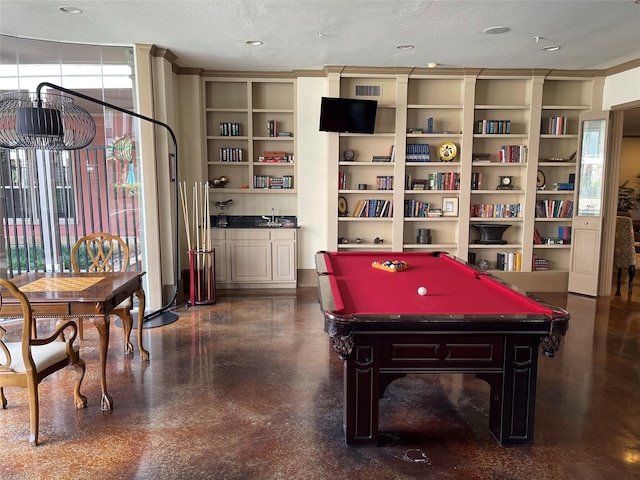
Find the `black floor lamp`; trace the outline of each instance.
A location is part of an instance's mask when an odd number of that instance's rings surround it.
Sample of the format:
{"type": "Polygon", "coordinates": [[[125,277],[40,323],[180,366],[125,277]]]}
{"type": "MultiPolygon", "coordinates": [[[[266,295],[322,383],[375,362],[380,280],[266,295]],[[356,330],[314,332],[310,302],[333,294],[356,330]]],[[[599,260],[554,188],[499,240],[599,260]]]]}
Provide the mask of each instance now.
{"type": "MultiPolygon", "coordinates": [[[[178,161],[178,149],[175,134],[169,126],[159,121],[60,86],[43,81],[38,86],[35,94],[27,92],[13,92],[0,94],[0,148],[38,150],[77,150],[88,146],[95,138],[96,126],[93,117],[84,109],[75,104],[71,97],[49,93],[41,93],[42,88],[47,87],[158,125],[164,127],[172,138],[174,149],[174,160],[172,164],[172,176],[175,180],[173,188],[176,215],[178,211],[177,177],[178,161]]],[[[177,320],[178,316],[170,310],[174,305],[177,296],[178,256],[176,252],[174,264],[174,280],[176,284],[171,299],[158,310],[143,316],[142,328],[150,328],[169,324],[177,320]]],[[[179,249],[178,229],[174,228],[176,249],[179,249]]]]}

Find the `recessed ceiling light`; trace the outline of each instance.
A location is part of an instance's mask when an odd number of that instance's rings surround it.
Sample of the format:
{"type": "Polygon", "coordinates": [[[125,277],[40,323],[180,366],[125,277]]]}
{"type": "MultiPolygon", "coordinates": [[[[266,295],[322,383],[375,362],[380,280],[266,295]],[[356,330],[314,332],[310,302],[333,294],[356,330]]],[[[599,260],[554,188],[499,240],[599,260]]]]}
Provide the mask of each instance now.
{"type": "Polygon", "coordinates": [[[263,45],[263,42],[258,40],[248,40],[245,42],[247,45],[254,46],[259,46],[263,45]]]}
{"type": "Polygon", "coordinates": [[[562,47],[556,46],[546,46],[542,48],[543,51],[552,52],[557,51],[562,47]]]}
{"type": "Polygon", "coordinates": [[[403,50],[413,49],[414,47],[414,45],[408,44],[400,44],[395,46],[396,49],[403,50]]]}
{"type": "Polygon", "coordinates": [[[432,62],[431,62],[427,64],[427,67],[430,68],[434,68],[438,67],[438,63],[432,62]]]}
{"type": "Polygon", "coordinates": [[[492,27],[489,27],[482,30],[483,33],[490,34],[502,34],[508,32],[510,29],[508,27],[502,26],[496,26],[492,27]]]}
{"type": "Polygon", "coordinates": [[[76,7],[68,6],[61,6],[60,5],[59,10],[65,13],[74,14],[78,14],[82,13],[82,10],[76,7]]]}

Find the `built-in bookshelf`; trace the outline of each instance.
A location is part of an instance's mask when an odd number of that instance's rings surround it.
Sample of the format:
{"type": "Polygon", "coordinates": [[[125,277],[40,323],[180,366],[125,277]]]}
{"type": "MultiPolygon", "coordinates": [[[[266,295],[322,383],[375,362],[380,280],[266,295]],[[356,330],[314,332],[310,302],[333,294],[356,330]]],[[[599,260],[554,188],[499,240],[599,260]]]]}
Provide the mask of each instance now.
{"type": "Polygon", "coordinates": [[[600,103],[602,84],[587,76],[560,77],[523,71],[432,72],[426,69],[367,72],[345,69],[329,77],[329,95],[353,98],[356,86],[367,85],[380,94],[375,135],[331,134],[330,153],[337,161],[336,182],[329,195],[347,204],[350,211],[366,199],[379,199],[393,205],[392,216],[366,217],[337,214],[335,229],[329,228],[337,250],[374,249],[385,251],[425,251],[444,250],[494,270],[533,272],[544,269],[566,273],[569,263],[572,211],[567,206],[575,199],[570,184],[575,181],[576,163],[572,155],[577,150],[579,114],[600,103]],[[482,243],[474,224],[510,225],[502,234],[503,243],[482,243]],[[445,142],[456,145],[456,156],[443,161],[438,155],[439,147],[445,142]],[[393,189],[371,191],[380,177],[393,177],[393,189]],[[551,216],[536,216],[536,207],[542,203],[550,208],[551,216]],[[373,156],[393,157],[389,162],[371,162],[373,156]],[[355,152],[354,160],[344,160],[343,155],[348,150],[355,152]],[[445,206],[455,206],[455,213],[442,214],[445,206]],[[543,174],[545,186],[539,187],[540,170],[543,174]]]}
{"type": "MultiPolygon", "coordinates": [[[[220,194],[280,193],[291,194],[296,192],[295,123],[295,80],[275,78],[225,78],[208,77],[203,79],[204,109],[206,172],[207,179],[213,184],[214,179],[226,178],[227,183],[219,191],[220,194]]],[[[218,190],[213,190],[215,196],[218,190]]]]}

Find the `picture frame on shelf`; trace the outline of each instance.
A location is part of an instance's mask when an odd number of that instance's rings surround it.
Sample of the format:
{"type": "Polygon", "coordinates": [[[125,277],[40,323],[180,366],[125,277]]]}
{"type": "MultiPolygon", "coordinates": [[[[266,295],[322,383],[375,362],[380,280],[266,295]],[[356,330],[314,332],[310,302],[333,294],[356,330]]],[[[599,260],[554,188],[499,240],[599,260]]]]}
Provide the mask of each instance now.
{"type": "Polygon", "coordinates": [[[458,217],[459,212],[459,199],[456,197],[442,197],[442,216],[458,217]]]}

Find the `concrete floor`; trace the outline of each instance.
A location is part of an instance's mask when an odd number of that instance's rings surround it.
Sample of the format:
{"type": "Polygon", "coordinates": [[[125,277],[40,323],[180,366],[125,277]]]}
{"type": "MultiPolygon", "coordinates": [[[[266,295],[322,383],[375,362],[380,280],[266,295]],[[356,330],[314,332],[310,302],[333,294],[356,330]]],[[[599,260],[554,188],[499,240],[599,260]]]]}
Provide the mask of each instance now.
{"type": "Polygon", "coordinates": [[[81,353],[88,366],[82,390],[89,400],[88,408],[76,411],[72,402],[72,369],[58,372],[41,383],[40,446],[30,448],[27,394],[21,389],[4,389],[10,406],[0,412],[0,479],[413,479],[516,480],[543,479],[618,480],[640,478],[640,302],[606,298],[599,300],[564,294],[539,294],[543,299],[568,309],[572,316],[569,330],[555,359],[540,357],[534,447],[500,447],[488,431],[488,385],[470,375],[414,375],[392,382],[381,402],[380,427],[389,443],[378,447],[345,447],[342,429],[342,364],[329,345],[314,288],[283,291],[219,292],[218,304],[179,311],[180,320],[167,326],[144,330],[144,343],[150,351],[151,362],[141,362],[136,345],[134,357],[123,355],[121,329],[112,325],[107,381],[116,407],[110,412],[101,412],[96,329],[86,324],[81,353]]]}

